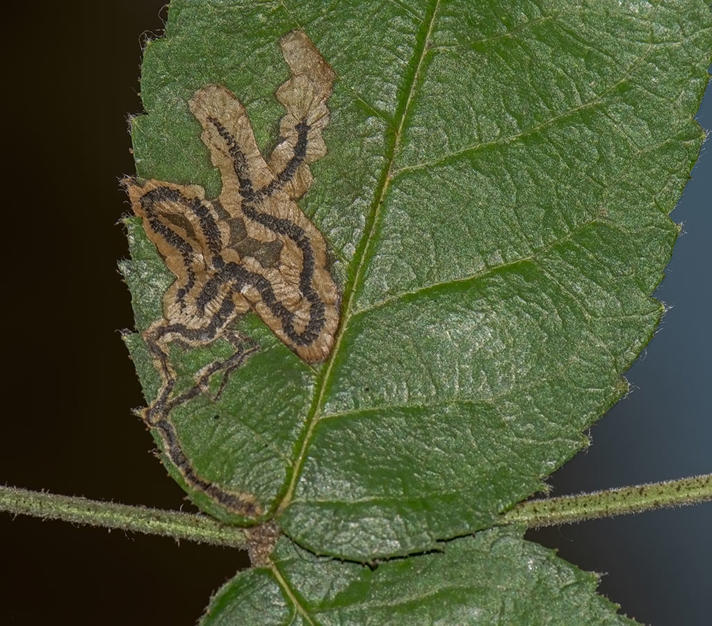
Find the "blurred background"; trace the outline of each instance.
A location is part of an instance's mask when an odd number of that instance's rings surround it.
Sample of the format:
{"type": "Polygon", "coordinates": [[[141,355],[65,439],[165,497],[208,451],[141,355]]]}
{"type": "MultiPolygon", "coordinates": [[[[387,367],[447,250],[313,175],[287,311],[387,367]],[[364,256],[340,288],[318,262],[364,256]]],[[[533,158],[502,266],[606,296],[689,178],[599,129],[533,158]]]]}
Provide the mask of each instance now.
{"type": "MultiPolygon", "coordinates": [[[[123,234],[116,222],[129,208],[117,184],[120,175],[133,172],[126,115],[141,112],[138,83],[142,41],[159,34],[165,17],[164,0],[8,3],[3,9],[5,74],[3,103],[4,170],[7,183],[4,204],[5,293],[3,417],[0,421],[0,483],[27,488],[172,509],[193,510],[152,454],[152,439],[129,409],[143,404],[139,387],[118,331],[132,326],[129,296],[116,270],[116,261],[128,254],[123,234]]],[[[712,335],[710,331],[712,248],[712,153],[708,142],[673,218],[685,227],[658,295],[670,308],[655,339],[627,374],[634,391],[591,429],[592,446],[551,477],[552,496],[712,472],[712,335]]],[[[195,623],[213,591],[248,562],[244,553],[150,537],[0,515],[0,623],[14,626],[39,624],[186,625],[195,623]]],[[[585,569],[605,573],[600,590],[642,623],[709,625],[712,593],[712,503],[704,505],[528,532],[531,539],[558,549],[563,557],[585,569]]],[[[698,119],[708,129],[712,128],[712,94],[709,90],[698,119]]]]}

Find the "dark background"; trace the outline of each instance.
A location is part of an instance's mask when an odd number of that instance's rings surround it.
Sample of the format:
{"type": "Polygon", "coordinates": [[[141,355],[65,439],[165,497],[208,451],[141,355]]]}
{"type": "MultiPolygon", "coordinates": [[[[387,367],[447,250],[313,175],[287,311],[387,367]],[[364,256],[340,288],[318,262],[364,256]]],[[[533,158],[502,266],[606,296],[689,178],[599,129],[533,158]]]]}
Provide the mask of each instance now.
{"type": "MultiPolygon", "coordinates": [[[[2,418],[0,422],[0,483],[132,504],[191,510],[182,493],[151,454],[152,440],[130,409],[142,404],[140,391],[118,330],[132,326],[129,296],[116,271],[116,261],[128,253],[117,219],[129,209],[117,183],[121,174],[133,172],[126,116],[141,111],[138,84],[141,44],[148,34],[159,34],[165,14],[162,0],[104,0],[64,2],[5,3],[2,14],[5,69],[3,80],[4,197],[3,206],[3,353],[5,369],[2,418]]],[[[712,266],[712,214],[709,201],[712,155],[708,144],[673,218],[686,224],[658,296],[672,307],[654,340],[628,374],[635,390],[592,429],[593,446],[552,477],[553,495],[673,478],[712,471],[711,335],[708,322],[712,303],[709,273],[712,266]]],[[[0,623],[16,626],[42,624],[194,624],[212,592],[247,562],[243,553],[157,538],[0,515],[0,623]]],[[[630,616],[652,624],[709,624],[712,605],[712,503],[698,506],[530,532],[530,538],[559,549],[561,555],[585,569],[605,572],[601,592],[623,605],[630,616]]],[[[712,92],[698,117],[705,128],[712,128],[712,92]]]]}

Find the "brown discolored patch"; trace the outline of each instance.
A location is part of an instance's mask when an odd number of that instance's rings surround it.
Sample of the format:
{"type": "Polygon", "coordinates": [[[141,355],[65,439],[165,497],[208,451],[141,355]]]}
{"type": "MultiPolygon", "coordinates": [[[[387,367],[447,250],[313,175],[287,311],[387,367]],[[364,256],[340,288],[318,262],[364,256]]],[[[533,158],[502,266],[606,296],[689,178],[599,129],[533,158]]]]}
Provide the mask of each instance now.
{"type": "Polygon", "coordinates": [[[248,553],[252,567],[263,567],[269,565],[269,558],[280,536],[280,527],[273,521],[271,521],[246,530],[248,546],[248,553]]]}
{"type": "Polygon", "coordinates": [[[224,378],[258,348],[253,342],[227,329],[236,317],[252,309],[284,343],[307,363],[323,361],[331,351],[339,321],[339,292],[328,269],[326,245],[323,236],[295,203],[313,183],[309,164],[327,154],[322,132],[330,120],[326,103],[332,91],[334,73],[304,32],[295,30],[282,37],[280,44],[292,76],[275,92],[286,111],[280,123],[280,140],[267,161],[260,154],[245,108],[233,93],[221,85],[208,85],[197,91],[188,103],[191,111],[202,127],[201,139],[208,148],[213,165],[221,172],[222,188],[218,199],[208,200],[201,186],[128,178],[124,182],[135,214],[143,219],[144,229],[176,279],[163,296],[163,316],[142,333],[163,380],[157,399],[143,414],[144,420],[161,434],[167,454],[191,486],[199,489],[235,512],[253,517],[261,511],[249,494],[229,494],[199,477],[183,454],[168,414],[179,404],[206,390],[210,376],[222,371],[224,378]],[[196,385],[178,396],[173,395],[176,377],[167,355],[170,342],[190,346],[207,345],[220,337],[230,340],[237,350],[231,359],[209,365],[198,373],[196,385]]]}

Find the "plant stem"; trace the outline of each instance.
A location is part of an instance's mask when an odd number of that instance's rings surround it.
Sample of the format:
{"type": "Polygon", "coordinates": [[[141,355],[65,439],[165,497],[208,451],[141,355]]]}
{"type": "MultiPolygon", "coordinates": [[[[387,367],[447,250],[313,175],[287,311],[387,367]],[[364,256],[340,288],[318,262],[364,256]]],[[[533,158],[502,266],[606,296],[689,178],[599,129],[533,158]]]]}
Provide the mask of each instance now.
{"type": "MultiPolygon", "coordinates": [[[[132,531],[230,547],[247,549],[246,530],[237,527],[223,524],[203,515],[125,505],[0,486],[0,510],[15,514],[132,531]]],[[[698,503],[712,500],[712,473],[689,478],[569,496],[531,500],[520,503],[501,516],[499,525],[523,524],[529,527],[547,526],[698,503]]]]}
{"type": "Polygon", "coordinates": [[[501,524],[521,523],[529,527],[541,527],[647,511],[663,508],[693,504],[712,500],[712,473],[688,478],[613,489],[585,494],[531,500],[520,503],[504,514],[501,519],[501,524]]]}
{"type": "Polygon", "coordinates": [[[246,548],[247,543],[244,529],[226,525],[202,515],[119,504],[14,488],[0,485],[0,511],[46,519],[55,519],[69,522],[171,537],[177,540],[182,539],[227,547],[246,548]]]}

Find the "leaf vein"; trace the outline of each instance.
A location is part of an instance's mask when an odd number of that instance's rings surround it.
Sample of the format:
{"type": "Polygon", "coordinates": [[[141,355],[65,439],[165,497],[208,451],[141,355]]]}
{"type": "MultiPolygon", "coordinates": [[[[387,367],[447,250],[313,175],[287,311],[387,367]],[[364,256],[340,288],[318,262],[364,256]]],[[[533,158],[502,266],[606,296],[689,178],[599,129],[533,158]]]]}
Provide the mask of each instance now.
{"type": "Polygon", "coordinates": [[[589,100],[575,107],[571,107],[552,117],[528,129],[487,142],[478,142],[446,154],[431,161],[425,161],[412,165],[405,165],[392,173],[393,180],[405,173],[436,167],[466,157],[479,150],[493,146],[510,144],[524,138],[535,134],[555,124],[559,121],[572,116],[582,111],[594,108],[604,102],[604,98],[631,77],[633,72],[647,57],[654,48],[653,44],[649,44],[647,48],[630,63],[619,80],[613,83],[589,100]]]}
{"type": "Polygon", "coordinates": [[[440,0],[431,0],[424,24],[425,35],[417,42],[413,52],[414,68],[412,75],[408,76],[404,90],[406,95],[399,105],[395,118],[398,122],[397,129],[390,144],[382,175],[376,190],[363,233],[352,262],[356,264],[352,277],[345,287],[342,308],[343,312],[341,328],[337,334],[332,351],[315,385],[314,397],[302,436],[297,441],[295,446],[296,454],[285,492],[277,509],[277,513],[283,511],[292,499],[315,429],[333,371],[333,366],[340,349],[343,336],[348,325],[355,296],[363,280],[371,248],[375,238],[383,203],[392,179],[392,169],[402,136],[406,120],[413,100],[435,22],[440,0]]]}

